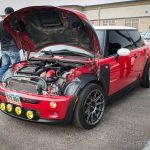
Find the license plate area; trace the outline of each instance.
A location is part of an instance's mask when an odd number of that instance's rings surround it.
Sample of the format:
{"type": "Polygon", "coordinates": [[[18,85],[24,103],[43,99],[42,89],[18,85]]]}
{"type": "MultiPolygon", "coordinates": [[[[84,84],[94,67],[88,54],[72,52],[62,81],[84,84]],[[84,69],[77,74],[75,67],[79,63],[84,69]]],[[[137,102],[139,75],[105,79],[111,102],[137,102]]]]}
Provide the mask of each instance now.
{"type": "Polygon", "coordinates": [[[14,104],[20,106],[21,106],[21,104],[20,97],[18,95],[9,93],[5,93],[6,98],[8,103],[14,104]]]}

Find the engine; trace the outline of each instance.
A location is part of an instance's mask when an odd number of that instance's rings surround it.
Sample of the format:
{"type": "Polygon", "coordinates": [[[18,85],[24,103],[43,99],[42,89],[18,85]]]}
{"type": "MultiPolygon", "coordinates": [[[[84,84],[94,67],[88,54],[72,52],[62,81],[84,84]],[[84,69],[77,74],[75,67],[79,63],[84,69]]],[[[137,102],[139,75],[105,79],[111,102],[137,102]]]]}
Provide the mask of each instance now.
{"type": "Polygon", "coordinates": [[[87,65],[85,68],[85,64],[70,62],[53,61],[37,60],[31,60],[27,62],[29,63],[24,64],[24,66],[18,65],[20,67],[15,66],[15,71],[11,74],[8,76],[4,78],[5,86],[10,89],[18,91],[26,92],[31,93],[42,95],[61,95],[63,92],[68,83],[77,76],[81,75],[82,71],[78,71],[81,69],[84,72],[89,72],[89,68],[87,65]],[[80,69],[77,71],[75,70],[80,69]]]}

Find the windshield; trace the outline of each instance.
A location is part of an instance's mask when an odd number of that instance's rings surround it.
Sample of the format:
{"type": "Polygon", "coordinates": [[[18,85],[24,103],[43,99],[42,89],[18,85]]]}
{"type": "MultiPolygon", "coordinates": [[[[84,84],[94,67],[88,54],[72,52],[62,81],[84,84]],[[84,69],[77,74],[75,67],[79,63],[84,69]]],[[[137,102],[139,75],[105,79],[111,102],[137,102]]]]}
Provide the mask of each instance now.
{"type": "Polygon", "coordinates": [[[103,30],[95,30],[98,37],[98,38],[100,45],[100,46],[103,51],[104,47],[105,42],[104,44],[105,31],[103,30]]]}
{"type": "Polygon", "coordinates": [[[72,56],[81,56],[92,57],[93,59],[94,55],[92,52],[87,52],[89,51],[80,48],[67,45],[60,44],[62,45],[55,45],[46,47],[41,50],[40,53],[44,53],[44,54],[53,56],[58,55],[60,55],[69,56],[67,55],[72,56]]]}
{"type": "Polygon", "coordinates": [[[150,31],[147,31],[149,32],[146,32],[145,36],[144,34],[144,39],[150,39],[150,31]]]}

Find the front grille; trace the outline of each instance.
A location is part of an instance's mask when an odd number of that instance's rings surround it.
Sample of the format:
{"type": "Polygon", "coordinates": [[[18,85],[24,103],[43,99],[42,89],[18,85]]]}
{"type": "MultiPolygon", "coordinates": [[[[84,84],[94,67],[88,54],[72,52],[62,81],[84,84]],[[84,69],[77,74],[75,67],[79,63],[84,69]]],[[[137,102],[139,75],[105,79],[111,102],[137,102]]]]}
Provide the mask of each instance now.
{"type": "Polygon", "coordinates": [[[19,91],[30,93],[41,94],[42,93],[42,89],[41,85],[40,85],[37,83],[24,80],[11,79],[7,84],[7,88],[11,88],[9,89],[19,91]]]}

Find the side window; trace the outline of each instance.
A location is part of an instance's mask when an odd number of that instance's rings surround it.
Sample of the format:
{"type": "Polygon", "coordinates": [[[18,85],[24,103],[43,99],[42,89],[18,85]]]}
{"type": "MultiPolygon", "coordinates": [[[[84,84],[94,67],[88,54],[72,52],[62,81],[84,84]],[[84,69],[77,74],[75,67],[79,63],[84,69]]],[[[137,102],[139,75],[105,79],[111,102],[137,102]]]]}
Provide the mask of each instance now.
{"type": "Polygon", "coordinates": [[[131,40],[128,33],[126,32],[128,31],[120,30],[112,30],[108,32],[110,33],[109,34],[108,41],[109,39],[108,46],[108,56],[110,56],[116,54],[119,49],[122,48],[126,48],[130,50],[132,49],[132,45],[131,40]]]}
{"type": "Polygon", "coordinates": [[[138,48],[144,46],[144,42],[139,32],[137,31],[128,31],[132,41],[134,44],[135,48],[138,48]]]}

